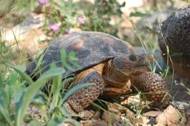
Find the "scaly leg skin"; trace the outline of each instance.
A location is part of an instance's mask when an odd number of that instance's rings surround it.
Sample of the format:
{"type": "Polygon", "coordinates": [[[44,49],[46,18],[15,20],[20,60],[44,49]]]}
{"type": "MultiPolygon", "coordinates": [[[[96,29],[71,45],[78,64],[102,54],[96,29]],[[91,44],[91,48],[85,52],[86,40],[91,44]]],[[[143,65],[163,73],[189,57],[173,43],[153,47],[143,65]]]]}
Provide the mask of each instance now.
{"type": "Polygon", "coordinates": [[[80,112],[90,105],[94,100],[96,100],[103,91],[104,87],[104,82],[102,78],[99,73],[95,72],[92,72],[90,73],[85,77],[76,83],[76,84],[93,83],[96,85],[90,86],[88,87],[80,90],[68,98],[67,103],[74,112],[80,112]]]}
{"type": "Polygon", "coordinates": [[[166,107],[169,103],[171,99],[171,97],[167,88],[167,84],[165,80],[162,77],[155,73],[151,72],[146,72],[139,75],[133,77],[134,79],[133,78],[135,88],[142,92],[147,100],[152,102],[151,106],[162,108],[162,107],[166,107]]]}

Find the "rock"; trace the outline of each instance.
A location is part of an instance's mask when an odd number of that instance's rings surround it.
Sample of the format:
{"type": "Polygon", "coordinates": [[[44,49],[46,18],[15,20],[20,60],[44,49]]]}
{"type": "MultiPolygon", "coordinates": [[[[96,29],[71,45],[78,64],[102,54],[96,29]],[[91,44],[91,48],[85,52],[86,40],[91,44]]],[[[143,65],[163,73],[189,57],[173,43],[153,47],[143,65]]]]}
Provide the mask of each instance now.
{"type": "Polygon", "coordinates": [[[124,126],[129,123],[126,122],[126,119],[123,117],[122,117],[121,113],[118,113],[118,114],[106,111],[103,113],[102,119],[108,124],[106,125],[119,126],[124,126]]]}
{"type": "Polygon", "coordinates": [[[107,126],[107,123],[105,121],[101,120],[88,120],[86,121],[81,121],[81,126],[107,126]]]}
{"type": "Polygon", "coordinates": [[[144,16],[143,18],[138,21],[136,25],[137,29],[142,30],[142,31],[145,30],[150,30],[151,28],[151,32],[153,32],[158,33],[160,30],[161,23],[169,17],[169,15],[175,10],[168,9],[168,10],[157,12],[155,12],[149,15],[144,16]]]}
{"type": "Polygon", "coordinates": [[[182,113],[177,109],[174,107],[170,105],[171,106],[169,106],[159,115],[158,116],[156,119],[157,119],[158,125],[159,126],[167,125],[168,126],[185,126],[186,119],[182,113]]]}
{"type": "Polygon", "coordinates": [[[144,113],[142,117],[143,121],[142,125],[145,126],[151,125],[158,126],[185,126],[186,119],[184,113],[180,111],[179,110],[179,109],[174,107],[171,105],[169,105],[163,112],[159,111],[150,111],[146,113],[144,113]]]}
{"type": "Polygon", "coordinates": [[[93,111],[87,110],[85,110],[81,112],[80,111],[79,116],[80,118],[85,120],[90,119],[95,115],[95,112],[93,111]]]}
{"type": "Polygon", "coordinates": [[[4,32],[2,34],[2,40],[5,41],[12,42],[10,41],[15,41],[15,37],[18,41],[23,40],[23,38],[25,38],[27,33],[31,31],[30,30],[39,28],[43,26],[44,25],[45,17],[41,14],[42,15],[37,15],[33,13],[31,14],[30,14],[27,18],[22,21],[24,22],[22,22],[11,29],[4,29],[4,32]]]}
{"type": "Polygon", "coordinates": [[[186,110],[186,115],[187,119],[186,126],[190,126],[190,108],[186,110]]]}
{"type": "Polygon", "coordinates": [[[11,12],[11,8],[12,9],[15,2],[15,0],[11,0],[3,1],[5,0],[0,0],[0,5],[4,5],[0,8],[0,17],[1,17],[7,14],[7,12],[8,14],[10,10],[11,12]]]}
{"type": "Polygon", "coordinates": [[[23,22],[10,29],[4,28],[2,28],[2,41],[6,41],[6,45],[14,47],[11,49],[20,50],[24,50],[31,56],[35,54],[41,49],[45,47],[46,47],[46,43],[40,43],[40,41],[44,41],[48,39],[44,32],[41,28],[44,25],[45,19],[43,15],[39,15],[32,13],[31,15],[26,18],[23,22]]]}
{"type": "Polygon", "coordinates": [[[182,77],[187,78],[190,80],[190,28],[189,30],[190,24],[190,7],[188,7],[186,8],[180,9],[178,10],[170,16],[164,21],[162,27],[161,26],[161,31],[159,35],[159,40],[158,40],[160,48],[162,52],[163,57],[164,57],[166,62],[170,62],[169,64],[176,74],[177,74],[182,77]]]}

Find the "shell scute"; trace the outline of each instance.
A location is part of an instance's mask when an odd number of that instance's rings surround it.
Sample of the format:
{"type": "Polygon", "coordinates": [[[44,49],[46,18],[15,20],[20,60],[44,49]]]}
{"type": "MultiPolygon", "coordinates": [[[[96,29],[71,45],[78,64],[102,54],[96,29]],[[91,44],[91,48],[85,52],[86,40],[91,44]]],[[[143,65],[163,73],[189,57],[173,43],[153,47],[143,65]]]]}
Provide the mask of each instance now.
{"type": "MultiPolygon", "coordinates": [[[[115,37],[105,33],[97,32],[74,32],[76,33],[71,33],[63,36],[52,41],[52,42],[46,50],[44,55],[43,62],[43,66],[48,66],[52,63],[56,63],[57,66],[62,66],[61,61],[60,56],[61,58],[60,50],[63,49],[67,52],[75,52],[76,54],[76,58],[78,59],[78,63],[81,67],[77,69],[67,71],[66,74],[68,74],[85,69],[102,62],[110,59],[117,56],[122,55],[126,55],[130,53],[131,51],[129,47],[133,47],[128,43],[123,41],[115,37]]],[[[44,70],[46,70],[50,67],[48,67],[44,70]]]]}

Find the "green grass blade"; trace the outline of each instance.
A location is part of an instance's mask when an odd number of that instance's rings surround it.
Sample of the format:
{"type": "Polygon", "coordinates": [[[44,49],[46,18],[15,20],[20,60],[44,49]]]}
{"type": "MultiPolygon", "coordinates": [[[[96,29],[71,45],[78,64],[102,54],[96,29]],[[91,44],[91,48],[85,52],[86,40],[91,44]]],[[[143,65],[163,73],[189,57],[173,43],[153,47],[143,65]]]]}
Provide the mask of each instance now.
{"type": "Polygon", "coordinates": [[[57,77],[53,80],[53,84],[51,90],[52,88],[51,92],[52,96],[53,94],[52,101],[50,104],[50,111],[52,111],[58,104],[60,93],[60,92],[62,88],[62,78],[63,77],[59,76],[57,77]]]}
{"type": "Polygon", "coordinates": [[[8,110],[6,109],[0,104],[0,112],[5,119],[7,123],[11,126],[12,126],[12,124],[9,114],[8,110]]]}
{"type": "Polygon", "coordinates": [[[61,58],[60,56],[62,64],[64,67],[68,65],[67,62],[67,55],[65,50],[63,49],[61,49],[60,52],[61,58]]]}
{"type": "Polygon", "coordinates": [[[33,96],[38,92],[41,87],[43,87],[50,78],[61,75],[65,72],[65,70],[61,68],[54,68],[49,70],[43,74],[42,75],[37,81],[31,84],[28,88],[26,92],[23,96],[21,104],[18,109],[16,122],[16,126],[21,126],[22,122],[22,121],[24,117],[25,112],[26,112],[29,105],[32,100],[33,96]]]}
{"type": "Polygon", "coordinates": [[[18,66],[14,66],[10,64],[6,64],[13,69],[24,79],[30,84],[34,83],[33,82],[33,81],[30,77],[30,76],[25,73],[22,66],[16,65],[18,66]]]}
{"type": "MultiPolygon", "coordinates": [[[[36,68],[35,69],[41,68],[40,67],[40,66],[43,62],[43,60],[45,53],[40,55],[36,65],[36,68]]],[[[45,51],[44,50],[44,52],[45,52],[45,51]]],[[[35,71],[36,70],[34,70],[34,71],[35,71]]]]}

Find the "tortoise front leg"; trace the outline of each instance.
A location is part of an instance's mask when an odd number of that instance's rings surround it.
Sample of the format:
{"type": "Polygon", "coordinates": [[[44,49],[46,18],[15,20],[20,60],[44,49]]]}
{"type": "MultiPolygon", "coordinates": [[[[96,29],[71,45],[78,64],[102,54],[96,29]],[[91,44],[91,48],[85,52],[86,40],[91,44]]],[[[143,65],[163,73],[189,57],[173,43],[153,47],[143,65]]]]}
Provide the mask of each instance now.
{"type": "Polygon", "coordinates": [[[88,87],[80,90],[68,98],[67,103],[69,104],[70,108],[76,112],[80,112],[90,105],[94,100],[96,100],[103,91],[104,86],[104,82],[102,78],[99,73],[95,72],[92,72],[90,73],[82,79],[77,82],[76,84],[93,83],[96,85],[90,86],[88,87]]]}
{"type": "Polygon", "coordinates": [[[171,96],[169,94],[169,90],[167,88],[167,84],[165,80],[162,77],[155,73],[151,72],[145,72],[138,75],[135,75],[133,78],[133,84],[134,88],[135,88],[142,92],[143,96],[145,96],[146,100],[151,101],[152,103],[151,105],[158,107],[164,107],[169,104],[170,99],[171,101],[171,96]]]}

